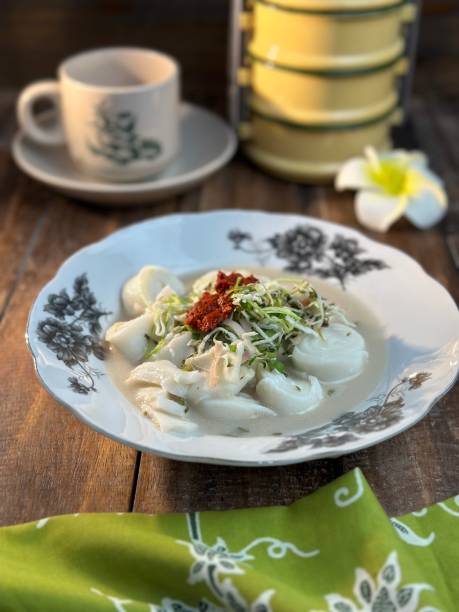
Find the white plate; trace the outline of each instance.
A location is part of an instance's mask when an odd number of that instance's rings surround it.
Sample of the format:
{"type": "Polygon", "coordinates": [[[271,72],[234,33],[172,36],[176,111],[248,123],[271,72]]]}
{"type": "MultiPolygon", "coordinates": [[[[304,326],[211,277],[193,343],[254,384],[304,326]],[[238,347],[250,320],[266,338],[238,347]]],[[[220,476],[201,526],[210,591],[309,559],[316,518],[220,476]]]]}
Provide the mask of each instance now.
{"type": "Polygon", "coordinates": [[[458,373],[459,313],[450,295],[411,258],[399,251],[370,240],[360,233],[345,227],[305,217],[236,210],[166,216],[131,226],[79,251],[67,260],[38,296],[31,310],[27,332],[38,375],[49,392],[83,421],[101,433],[138,449],[182,460],[225,464],[258,465],[286,464],[352,452],[389,438],[411,426],[424,416],[453,383],[458,373]],[[372,310],[384,327],[388,353],[388,365],[369,397],[355,406],[351,411],[320,427],[302,434],[240,438],[212,435],[195,438],[182,438],[157,431],[117,389],[106,374],[103,360],[98,359],[98,342],[107,327],[120,317],[120,288],[127,279],[147,263],[160,264],[180,274],[188,274],[210,268],[264,265],[328,279],[332,283],[339,283],[372,310]]]}
{"type": "Polygon", "coordinates": [[[82,200],[105,205],[127,205],[144,204],[181,193],[197,185],[227,163],[236,150],[237,140],[234,131],[221,119],[211,112],[191,104],[183,103],[181,107],[181,135],[182,147],[178,158],[159,175],[149,180],[130,183],[111,183],[96,179],[80,171],[71,160],[65,147],[44,147],[31,142],[20,130],[15,136],[12,147],[13,156],[17,164],[25,173],[62,193],[82,200]]]}

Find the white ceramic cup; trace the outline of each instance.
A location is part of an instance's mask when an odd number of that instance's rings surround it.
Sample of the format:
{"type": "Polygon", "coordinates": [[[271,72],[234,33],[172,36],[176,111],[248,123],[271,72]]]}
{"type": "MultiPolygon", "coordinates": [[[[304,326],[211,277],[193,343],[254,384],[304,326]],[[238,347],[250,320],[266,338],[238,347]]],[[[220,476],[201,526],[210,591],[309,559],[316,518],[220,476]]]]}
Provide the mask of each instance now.
{"type": "Polygon", "coordinates": [[[20,95],[17,104],[18,121],[25,134],[39,145],[47,146],[66,145],[74,162],[90,174],[116,181],[130,181],[139,180],[158,173],[175,157],[179,149],[179,65],[171,57],[153,50],[120,47],[88,51],[65,60],[58,68],[58,79],[42,81],[29,85],[20,95]],[[54,127],[44,127],[34,114],[34,104],[40,99],[50,100],[58,111],[54,127]]]}

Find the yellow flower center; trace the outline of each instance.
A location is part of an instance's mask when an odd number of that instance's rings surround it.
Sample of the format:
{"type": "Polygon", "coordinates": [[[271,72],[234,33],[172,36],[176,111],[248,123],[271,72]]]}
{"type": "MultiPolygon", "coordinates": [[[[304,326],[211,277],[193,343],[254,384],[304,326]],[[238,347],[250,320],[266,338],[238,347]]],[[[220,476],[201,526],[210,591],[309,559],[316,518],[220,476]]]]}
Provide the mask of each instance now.
{"type": "Polygon", "coordinates": [[[379,160],[378,165],[370,164],[369,169],[369,175],[374,184],[381,188],[384,193],[391,196],[397,196],[406,195],[409,189],[408,170],[408,166],[407,162],[398,160],[379,160]]]}

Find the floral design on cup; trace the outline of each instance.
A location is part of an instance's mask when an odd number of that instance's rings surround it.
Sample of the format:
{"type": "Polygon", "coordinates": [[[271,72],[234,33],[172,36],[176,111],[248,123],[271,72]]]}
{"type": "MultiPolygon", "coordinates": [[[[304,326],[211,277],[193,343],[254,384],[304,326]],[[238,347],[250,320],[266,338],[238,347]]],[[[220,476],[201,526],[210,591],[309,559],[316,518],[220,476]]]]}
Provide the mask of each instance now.
{"type": "Polygon", "coordinates": [[[95,379],[102,374],[88,364],[91,354],[100,360],[105,360],[105,351],[100,336],[102,329],[99,318],[111,314],[99,308],[96,298],[90,289],[86,274],[82,274],[76,278],[73,284],[73,295],[70,296],[67,290],[63,288],[59,293],[49,294],[47,303],[44,307],[44,311],[52,315],[40,321],[37,327],[37,336],[75,375],[68,378],[69,386],[74,392],[87,395],[89,392],[96,391],[95,379]]]}
{"type": "Polygon", "coordinates": [[[95,155],[101,156],[120,166],[124,166],[139,160],[154,160],[162,151],[161,145],[158,141],[141,137],[137,131],[137,117],[130,111],[114,111],[110,109],[107,103],[102,102],[96,107],[94,125],[96,133],[95,140],[88,144],[89,150],[95,155]]]}

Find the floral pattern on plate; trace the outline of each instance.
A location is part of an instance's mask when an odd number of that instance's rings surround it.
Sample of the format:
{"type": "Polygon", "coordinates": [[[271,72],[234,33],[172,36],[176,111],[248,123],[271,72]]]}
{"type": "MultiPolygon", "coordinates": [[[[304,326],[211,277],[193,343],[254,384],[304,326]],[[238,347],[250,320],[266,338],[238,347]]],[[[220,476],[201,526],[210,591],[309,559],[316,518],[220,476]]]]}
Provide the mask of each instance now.
{"type": "Polygon", "coordinates": [[[87,394],[96,390],[95,381],[101,374],[99,370],[92,367],[88,362],[91,355],[102,361],[105,357],[105,349],[100,337],[102,330],[100,319],[112,313],[102,310],[89,286],[87,275],[83,273],[73,281],[73,292],[71,297],[66,289],[50,294],[43,310],[53,316],[39,321],[37,328],[37,336],[74,374],[68,378],[70,388],[75,392],[81,394],[87,394]]]}
{"type": "Polygon", "coordinates": [[[67,260],[37,298],[30,313],[27,336],[39,378],[51,394],[88,425],[115,440],[141,450],[180,460],[250,466],[287,464],[353,452],[383,441],[403,431],[425,416],[437,400],[454,384],[459,368],[459,316],[457,307],[448,292],[424,272],[418,264],[404,253],[371,240],[355,230],[305,216],[274,214],[252,211],[222,211],[164,216],[131,226],[79,251],[67,260]],[[169,268],[179,275],[194,275],[214,267],[225,268],[264,265],[319,276],[345,288],[374,310],[374,317],[382,323],[390,361],[379,382],[345,414],[306,432],[284,433],[278,436],[228,436],[207,434],[195,437],[166,434],[159,431],[137,410],[106,375],[102,337],[107,328],[122,317],[119,295],[123,283],[141,267],[150,263],[169,268]]]}
{"type": "Polygon", "coordinates": [[[344,288],[349,277],[355,277],[373,271],[384,269],[388,267],[384,261],[375,258],[361,257],[366,252],[355,238],[350,238],[338,233],[330,237],[319,227],[302,223],[282,233],[276,233],[267,238],[260,240],[254,240],[252,234],[241,230],[231,230],[228,234],[228,238],[233,244],[235,249],[254,255],[261,265],[265,265],[267,260],[274,254],[280,259],[287,261],[285,270],[299,274],[311,274],[324,279],[335,279],[339,281],[340,285],[344,288]]]}
{"type": "Polygon", "coordinates": [[[355,441],[360,436],[373,432],[382,431],[391,427],[402,418],[402,410],[406,403],[405,393],[418,389],[431,378],[431,374],[427,372],[421,372],[403,378],[383,396],[370,400],[370,406],[361,412],[347,412],[323,426],[312,429],[302,434],[287,437],[277,446],[268,452],[273,453],[284,452],[304,446],[309,446],[313,448],[330,447],[335,447],[347,442],[355,441]]]}

